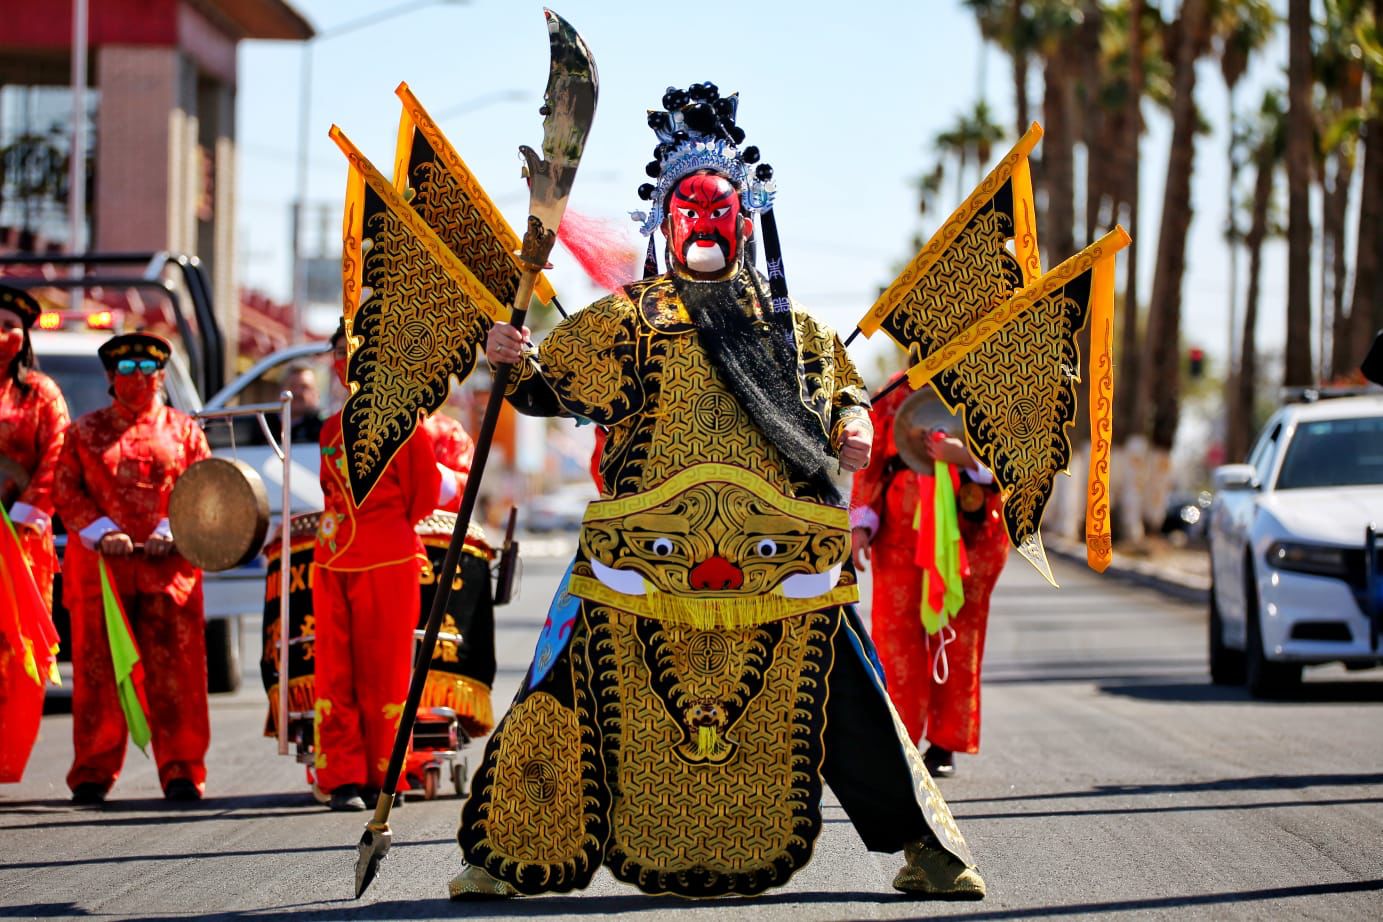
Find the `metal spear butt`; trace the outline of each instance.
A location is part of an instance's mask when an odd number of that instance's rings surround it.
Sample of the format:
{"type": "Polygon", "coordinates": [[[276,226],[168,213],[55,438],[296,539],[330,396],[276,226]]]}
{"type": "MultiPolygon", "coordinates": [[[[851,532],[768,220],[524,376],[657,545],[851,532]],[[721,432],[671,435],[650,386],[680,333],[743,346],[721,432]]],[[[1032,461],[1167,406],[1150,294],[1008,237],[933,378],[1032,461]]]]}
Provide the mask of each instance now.
{"type": "Polygon", "coordinates": [[[367,826],[358,845],[358,856],[356,864],[356,881],[355,898],[359,898],[377,876],[381,862],[389,850],[392,840],[392,833],[388,824],[371,821],[367,826]]]}

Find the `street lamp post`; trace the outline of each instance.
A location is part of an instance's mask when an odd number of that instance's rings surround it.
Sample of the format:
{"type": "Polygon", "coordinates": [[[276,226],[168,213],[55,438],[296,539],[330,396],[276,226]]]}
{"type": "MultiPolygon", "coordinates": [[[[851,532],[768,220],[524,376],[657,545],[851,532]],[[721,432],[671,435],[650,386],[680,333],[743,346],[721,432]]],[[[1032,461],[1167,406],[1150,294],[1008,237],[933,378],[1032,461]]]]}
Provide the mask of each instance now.
{"type": "MultiPolygon", "coordinates": [[[[69,155],[69,176],[68,207],[69,229],[68,252],[74,254],[80,253],[85,249],[86,139],[86,102],[88,43],[88,0],[73,0],[73,32],[71,59],[72,130],[69,155]]],[[[78,266],[73,269],[79,274],[82,267],[78,266]]]]}
{"type": "Polygon", "coordinates": [[[300,120],[297,144],[297,162],[294,198],[291,215],[292,291],[292,340],[294,344],[302,342],[306,289],[306,263],[301,249],[310,147],[312,49],[315,42],[353,32],[427,7],[441,5],[459,5],[469,0],[411,0],[411,1],[319,32],[304,43],[301,60],[299,113],[300,120]]]}

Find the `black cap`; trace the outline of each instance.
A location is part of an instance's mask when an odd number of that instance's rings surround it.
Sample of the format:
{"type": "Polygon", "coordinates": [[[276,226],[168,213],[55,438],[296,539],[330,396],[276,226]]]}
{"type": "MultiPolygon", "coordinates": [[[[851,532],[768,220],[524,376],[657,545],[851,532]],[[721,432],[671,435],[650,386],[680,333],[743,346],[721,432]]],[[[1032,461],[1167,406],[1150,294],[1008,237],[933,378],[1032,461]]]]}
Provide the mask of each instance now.
{"type": "Polygon", "coordinates": [[[8,286],[0,285],[0,308],[12,311],[18,315],[26,328],[31,328],[41,314],[41,307],[38,301],[26,291],[8,286]]]}
{"type": "Polygon", "coordinates": [[[160,368],[164,367],[172,351],[170,343],[161,337],[143,332],[134,332],[114,336],[98,347],[98,355],[107,371],[113,371],[120,360],[127,359],[139,360],[151,359],[157,362],[160,368]]]}

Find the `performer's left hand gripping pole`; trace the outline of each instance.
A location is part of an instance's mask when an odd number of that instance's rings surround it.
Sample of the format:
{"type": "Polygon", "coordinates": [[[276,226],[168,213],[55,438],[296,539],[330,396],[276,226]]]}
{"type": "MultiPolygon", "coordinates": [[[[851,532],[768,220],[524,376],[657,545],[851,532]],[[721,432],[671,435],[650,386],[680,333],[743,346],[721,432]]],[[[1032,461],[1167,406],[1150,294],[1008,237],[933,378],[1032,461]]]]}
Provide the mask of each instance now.
{"type": "MultiPolygon", "coordinates": [[[[515,327],[523,328],[537,275],[546,266],[593,119],[599,83],[594,63],[584,41],[564,19],[545,9],[551,49],[551,64],[542,113],[544,117],[543,158],[528,147],[522,147],[530,188],[529,217],[519,256],[522,270],[510,320],[515,327]]],[[[355,874],[355,894],[358,899],[378,874],[379,864],[391,845],[392,834],[388,821],[441,623],[455,586],[461,551],[471,521],[499,414],[515,366],[503,365],[495,368],[492,387],[476,442],[475,453],[448,550],[440,572],[425,632],[416,654],[408,696],[400,720],[384,783],[372,817],[359,843],[355,874]]]]}

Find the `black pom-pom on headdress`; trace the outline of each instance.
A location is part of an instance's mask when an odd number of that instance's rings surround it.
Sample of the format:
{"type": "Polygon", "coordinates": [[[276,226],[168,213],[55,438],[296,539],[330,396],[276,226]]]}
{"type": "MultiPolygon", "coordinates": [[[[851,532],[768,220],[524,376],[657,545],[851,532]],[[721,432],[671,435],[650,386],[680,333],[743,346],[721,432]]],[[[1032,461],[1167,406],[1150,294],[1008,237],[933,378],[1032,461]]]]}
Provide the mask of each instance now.
{"type": "Polygon", "coordinates": [[[652,203],[651,211],[632,213],[643,233],[650,234],[663,218],[666,199],[673,186],[687,175],[704,169],[723,174],[740,189],[742,206],[749,213],[761,213],[771,207],[774,189],[760,170],[750,169],[761,159],[757,147],[739,148],[747,135],[736,123],[738,94],[723,96],[713,82],[694,83],[686,89],[668,87],[662,97],[663,110],[652,110],[647,113],[647,122],[659,139],[652,161],[646,165],[645,173],[657,182],[649,192],[647,183],[639,187],[639,198],[652,203]]]}

